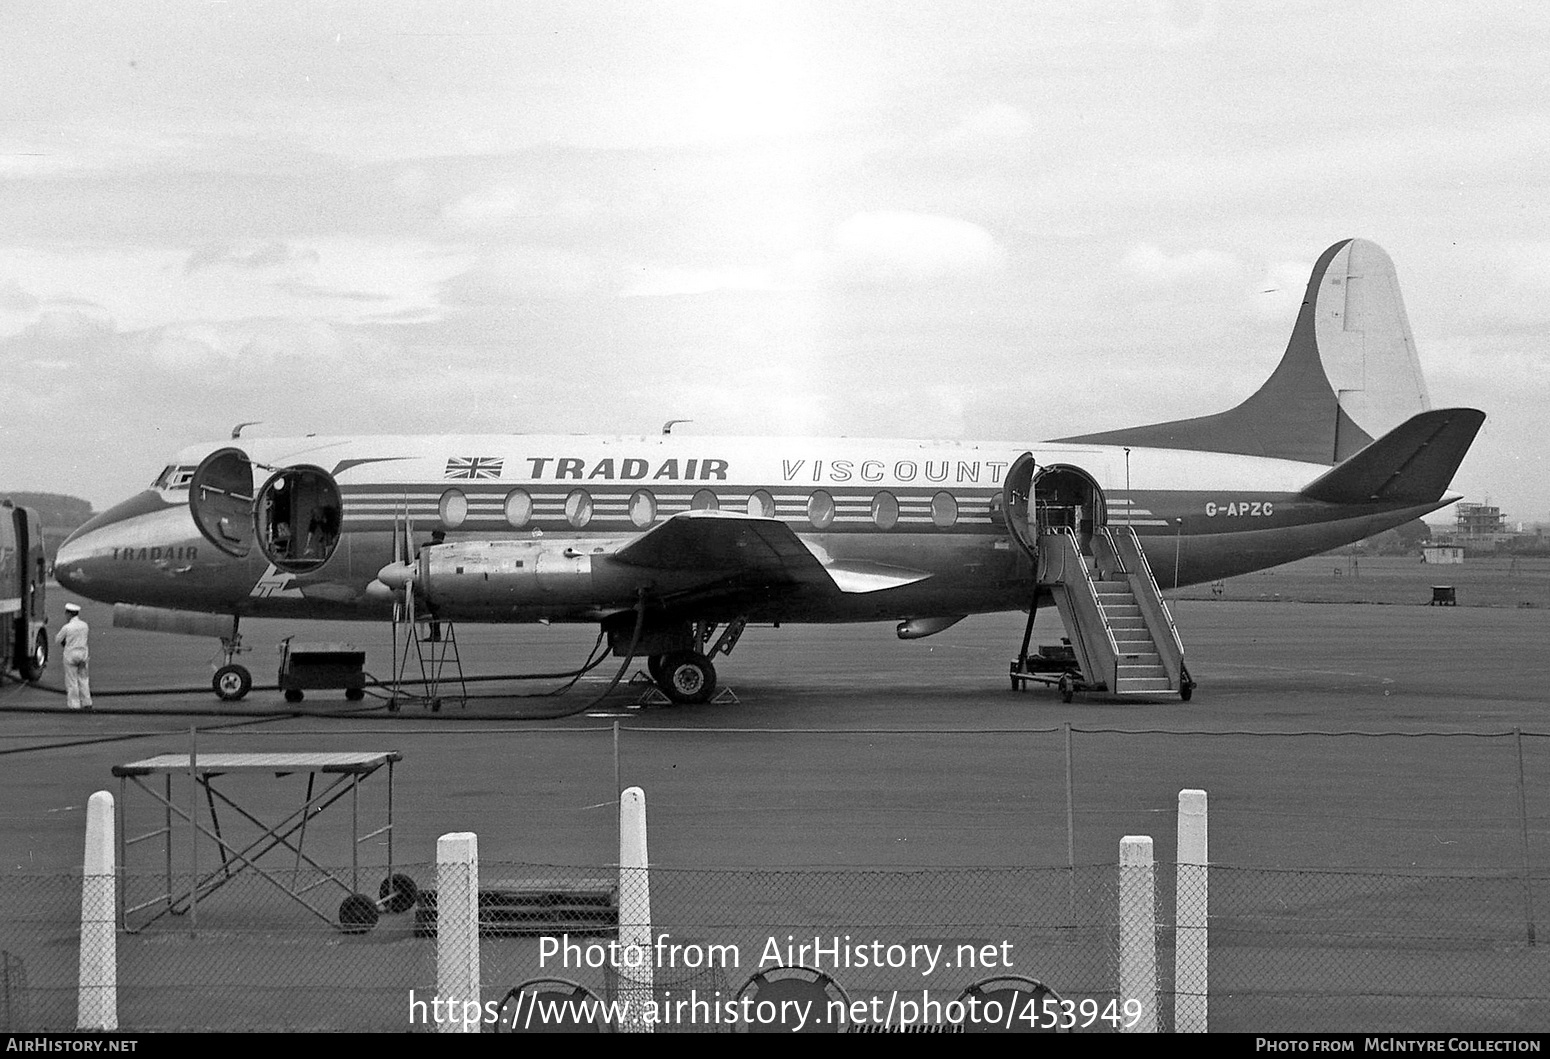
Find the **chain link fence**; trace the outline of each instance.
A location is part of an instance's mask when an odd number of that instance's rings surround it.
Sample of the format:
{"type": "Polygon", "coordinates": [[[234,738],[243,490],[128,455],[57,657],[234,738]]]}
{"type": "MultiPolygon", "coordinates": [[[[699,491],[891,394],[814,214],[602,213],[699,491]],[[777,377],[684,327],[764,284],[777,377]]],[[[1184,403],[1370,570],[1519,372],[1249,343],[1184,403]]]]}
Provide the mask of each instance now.
{"type": "MultiPolygon", "coordinates": [[[[852,1030],[965,1021],[967,999],[1029,978],[1048,987],[1045,1004],[1019,1010],[1009,1027],[1054,1022],[1077,1032],[1112,1032],[1133,1022],[1129,1000],[1149,1005],[1163,1031],[1175,1027],[1176,942],[1174,864],[1153,868],[1155,991],[1143,997],[1120,996],[1122,911],[1118,867],[897,870],[712,870],[656,868],[621,885],[618,868],[489,863],[479,865],[477,1007],[455,1007],[439,992],[438,935],[444,927],[436,864],[400,866],[417,891],[406,907],[394,888],[373,902],[376,920],[324,921],[263,876],[241,873],[197,907],[197,926],[187,909],[116,934],[118,1024],[126,1031],[336,1030],[422,1032],[469,1018],[485,1033],[567,1018],[628,1024],[650,1000],[664,1029],[730,1033],[759,1019],[758,996],[825,998],[810,1010],[852,1030]],[[640,923],[623,922],[649,901],[649,950],[629,954],[620,945],[640,923]],[[599,1008],[565,1012],[534,998],[598,1001],[599,1008]]],[[[1523,878],[1503,875],[1281,871],[1214,866],[1195,877],[1209,885],[1209,1029],[1251,1032],[1336,1031],[1527,1031],[1550,1025],[1550,953],[1530,936],[1526,899],[1523,878]]],[[[76,1029],[80,962],[81,875],[0,875],[0,1029],[16,1032],[76,1029]]],[[[333,874],[303,870],[283,879],[323,906],[352,899],[333,874]]],[[[125,899],[166,897],[164,876],[146,873],[121,878],[125,899]]]]}

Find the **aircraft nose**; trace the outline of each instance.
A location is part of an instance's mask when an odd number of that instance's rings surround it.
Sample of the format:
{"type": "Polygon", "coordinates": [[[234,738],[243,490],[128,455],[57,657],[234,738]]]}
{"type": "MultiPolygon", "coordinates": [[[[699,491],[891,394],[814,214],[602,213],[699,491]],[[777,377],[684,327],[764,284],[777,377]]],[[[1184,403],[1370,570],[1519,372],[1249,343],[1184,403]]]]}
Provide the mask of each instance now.
{"type": "Polygon", "coordinates": [[[60,546],[56,554],[53,570],[55,580],[63,587],[78,594],[87,595],[85,588],[90,579],[88,568],[97,546],[94,532],[83,532],[84,526],[72,533],[60,546]]]}
{"type": "Polygon", "coordinates": [[[144,535],[144,516],[174,508],[155,491],[146,491],[95,516],[79,527],[60,545],[54,563],[54,577],[61,586],[79,595],[105,602],[112,602],[116,579],[113,575],[115,559],[144,535]]]}

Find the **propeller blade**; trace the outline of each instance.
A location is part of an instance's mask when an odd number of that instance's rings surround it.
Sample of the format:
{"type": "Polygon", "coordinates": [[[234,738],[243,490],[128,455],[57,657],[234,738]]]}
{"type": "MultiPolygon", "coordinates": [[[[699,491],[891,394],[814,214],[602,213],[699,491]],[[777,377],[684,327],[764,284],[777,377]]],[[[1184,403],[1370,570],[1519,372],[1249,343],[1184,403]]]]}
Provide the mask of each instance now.
{"type": "Polygon", "coordinates": [[[416,560],[413,521],[406,506],[404,522],[404,546],[403,561],[410,564],[416,560]]]}

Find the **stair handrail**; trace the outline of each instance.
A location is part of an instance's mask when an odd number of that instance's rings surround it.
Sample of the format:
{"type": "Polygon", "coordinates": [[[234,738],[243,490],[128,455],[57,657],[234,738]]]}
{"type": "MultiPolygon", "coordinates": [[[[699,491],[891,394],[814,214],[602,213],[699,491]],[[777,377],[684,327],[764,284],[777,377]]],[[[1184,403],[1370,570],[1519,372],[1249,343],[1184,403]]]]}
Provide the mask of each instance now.
{"type": "Polygon", "coordinates": [[[1053,530],[1066,538],[1070,554],[1075,556],[1090,598],[1097,612],[1110,652],[1110,657],[1113,661],[1107,682],[1110,691],[1115,691],[1117,687],[1119,660],[1121,656],[1118,644],[1098,594],[1094,576],[1081,552],[1080,543],[1075,530],[1070,527],[1057,527],[1053,530]]]}
{"type": "Polygon", "coordinates": [[[1107,526],[1098,527],[1097,532],[1108,544],[1118,566],[1118,572],[1128,576],[1130,572],[1124,558],[1119,549],[1111,529],[1107,526]]]}
{"type": "Polygon", "coordinates": [[[1128,536],[1142,569],[1136,571],[1157,589],[1157,599],[1167,623],[1171,640],[1181,659],[1184,653],[1184,647],[1175,625],[1171,610],[1161,592],[1144,551],[1140,545],[1138,537],[1133,527],[1126,527],[1124,531],[1128,536]]]}

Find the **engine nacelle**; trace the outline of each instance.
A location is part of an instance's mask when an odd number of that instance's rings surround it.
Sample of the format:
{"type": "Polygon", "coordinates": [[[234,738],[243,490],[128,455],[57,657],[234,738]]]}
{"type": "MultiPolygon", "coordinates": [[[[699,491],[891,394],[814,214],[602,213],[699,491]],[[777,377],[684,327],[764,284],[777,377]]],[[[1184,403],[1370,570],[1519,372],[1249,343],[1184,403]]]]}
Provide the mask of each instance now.
{"type": "Polygon", "coordinates": [[[604,550],[600,543],[584,541],[499,540],[495,541],[465,541],[426,547],[420,551],[416,582],[418,590],[432,606],[461,610],[500,610],[513,607],[552,603],[606,602],[603,583],[614,579],[595,576],[594,559],[601,558],[604,550]]]}

